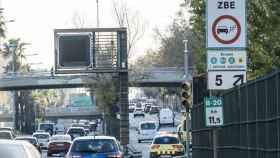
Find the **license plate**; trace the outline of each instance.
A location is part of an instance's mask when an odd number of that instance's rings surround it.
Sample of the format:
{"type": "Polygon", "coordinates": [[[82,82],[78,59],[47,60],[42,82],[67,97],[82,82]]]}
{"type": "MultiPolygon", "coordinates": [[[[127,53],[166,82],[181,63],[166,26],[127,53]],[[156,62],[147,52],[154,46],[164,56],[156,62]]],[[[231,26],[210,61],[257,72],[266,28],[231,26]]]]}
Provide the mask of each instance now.
{"type": "Polygon", "coordinates": [[[161,155],[160,158],[171,158],[171,155],[161,155]]]}
{"type": "Polygon", "coordinates": [[[56,146],[60,146],[58,147],[64,146],[64,144],[56,144],[56,146]]]}

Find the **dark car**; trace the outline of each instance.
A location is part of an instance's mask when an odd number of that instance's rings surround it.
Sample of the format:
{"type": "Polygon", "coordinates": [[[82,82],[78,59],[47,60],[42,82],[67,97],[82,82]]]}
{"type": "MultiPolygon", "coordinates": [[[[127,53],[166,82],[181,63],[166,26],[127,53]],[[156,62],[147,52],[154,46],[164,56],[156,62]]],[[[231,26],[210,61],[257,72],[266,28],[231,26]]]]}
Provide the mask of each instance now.
{"type": "Polygon", "coordinates": [[[116,138],[109,136],[88,136],[84,137],[81,137],[74,140],[66,156],[66,158],[80,157],[81,158],[124,158],[124,156],[120,145],[116,138]]]}
{"type": "Polygon", "coordinates": [[[83,127],[70,127],[67,132],[66,134],[70,135],[72,139],[73,140],[78,137],[85,136],[86,135],[85,131],[83,127]]]}
{"type": "Polygon", "coordinates": [[[149,113],[150,114],[158,114],[160,109],[158,106],[151,106],[149,113]]]}
{"type": "Polygon", "coordinates": [[[37,148],[39,152],[41,152],[41,148],[39,143],[36,137],[26,136],[27,137],[21,136],[23,137],[17,137],[14,139],[18,140],[21,140],[26,141],[30,143],[35,147],[37,148]]]}
{"type": "Polygon", "coordinates": [[[152,105],[150,104],[146,104],[144,110],[145,113],[148,113],[150,110],[152,105]]]}
{"type": "Polygon", "coordinates": [[[90,128],[90,132],[96,131],[96,129],[98,125],[97,126],[97,121],[94,121],[89,123],[90,128]]]}

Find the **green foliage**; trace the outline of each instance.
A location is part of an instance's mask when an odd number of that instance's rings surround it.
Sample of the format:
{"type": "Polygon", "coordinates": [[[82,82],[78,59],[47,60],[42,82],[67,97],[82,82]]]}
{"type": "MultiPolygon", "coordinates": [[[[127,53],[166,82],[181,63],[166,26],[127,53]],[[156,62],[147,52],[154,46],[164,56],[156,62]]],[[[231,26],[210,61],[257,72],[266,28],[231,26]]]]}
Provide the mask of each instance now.
{"type": "Polygon", "coordinates": [[[97,105],[99,108],[101,110],[107,114],[112,115],[112,106],[115,105],[116,105],[118,96],[117,89],[117,83],[110,77],[104,75],[97,80],[99,81],[97,85],[95,85],[95,90],[97,105]]]}
{"type": "Polygon", "coordinates": [[[32,97],[34,101],[42,107],[48,107],[50,105],[56,105],[54,104],[59,103],[63,102],[63,101],[60,95],[58,95],[56,90],[52,89],[48,89],[46,90],[36,90],[32,91],[32,97]]]}
{"type": "Polygon", "coordinates": [[[0,39],[2,37],[3,39],[6,35],[6,25],[4,16],[1,14],[0,17],[0,39]]]}
{"type": "Polygon", "coordinates": [[[138,58],[135,64],[133,64],[137,67],[143,67],[148,68],[155,67],[159,67],[161,66],[160,62],[161,64],[161,57],[158,52],[154,51],[150,49],[150,50],[147,51],[143,57],[138,58]]]}
{"type": "Polygon", "coordinates": [[[13,53],[13,48],[10,46],[14,44],[15,45],[14,49],[15,55],[16,71],[19,72],[26,72],[30,70],[30,66],[27,64],[23,64],[22,60],[26,58],[24,54],[24,53],[26,49],[26,45],[28,45],[27,43],[20,41],[22,40],[18,38],[16,39],[9,39],[7,43],[6,41],[3,45],[2,56],[5,59],[10,59],[10,60],[6,66],[4,66],[6,72],[11,71],[12,71],[13,63],[12,59],[13,53]]]}

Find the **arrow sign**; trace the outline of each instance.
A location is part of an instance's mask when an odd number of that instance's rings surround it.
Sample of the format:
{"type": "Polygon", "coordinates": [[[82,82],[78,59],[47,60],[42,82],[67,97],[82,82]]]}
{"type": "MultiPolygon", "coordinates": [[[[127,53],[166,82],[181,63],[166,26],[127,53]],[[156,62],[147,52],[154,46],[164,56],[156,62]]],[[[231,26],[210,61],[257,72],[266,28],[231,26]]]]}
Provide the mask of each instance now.
{"type": "Polygon", "coordinates": [[[238,79],[232,84],[235,86],[239,85],[244,83],[244,75],[242,74],[238,75],[235,75],[232,77],[236,78],[238,79]],[[241,81],[240,83],[238,82],[241,81]]]}
{"type": "Polygon", "coordinates": [[[208,74],[208,89],[213,90],[226,90],[242,84],[246,82],[246,71],[209,71],[208,74]]]}

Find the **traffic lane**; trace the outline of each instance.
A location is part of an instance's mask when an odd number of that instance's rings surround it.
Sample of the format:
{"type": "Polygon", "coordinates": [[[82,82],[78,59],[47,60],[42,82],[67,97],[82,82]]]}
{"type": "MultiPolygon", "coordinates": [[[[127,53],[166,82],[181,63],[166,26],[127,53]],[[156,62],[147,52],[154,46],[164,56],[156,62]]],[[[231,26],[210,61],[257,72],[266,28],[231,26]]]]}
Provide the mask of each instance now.
{"type": "MultiPolygon", "coordinates": [[[[144,141],[140,143],[138,143],[138,132],[134,129],[130,129],[130,144],[132,144],[138,151],[142,151],[142,157],[145,158],[149,158],[150,147],[151,141],[144,141]]],[[[161,126],[163,127],[159,128],[159,131],[163,131],[174,132],[176,131],[176,127],[166,126],[161,126]]]]}
{"type": "MultiPolygon", "coordinates": [[[[157,115],[152,115],[146,114],[145,117],[133,117],[133,114],[130,114],[130,144],[134,146],[138,151],[142,151],[142,157],[145,158],[149,158],[149,154],[151,141],[144,141],[140,143],[138,143],[138,133],[136,129],[137,129],[140,122],[143,121],[154,121],[158,122],[158,118],[157,115]]],[[[176,132],[176,126],[166,126],[162,125],[159,129],[159,131],[165,131],[172,132],[176,132]]],[[[174,123],[177,124],[179,123],[174,123]]],[[[179,118],[178,119],[179,121],[179,118]]]]}

